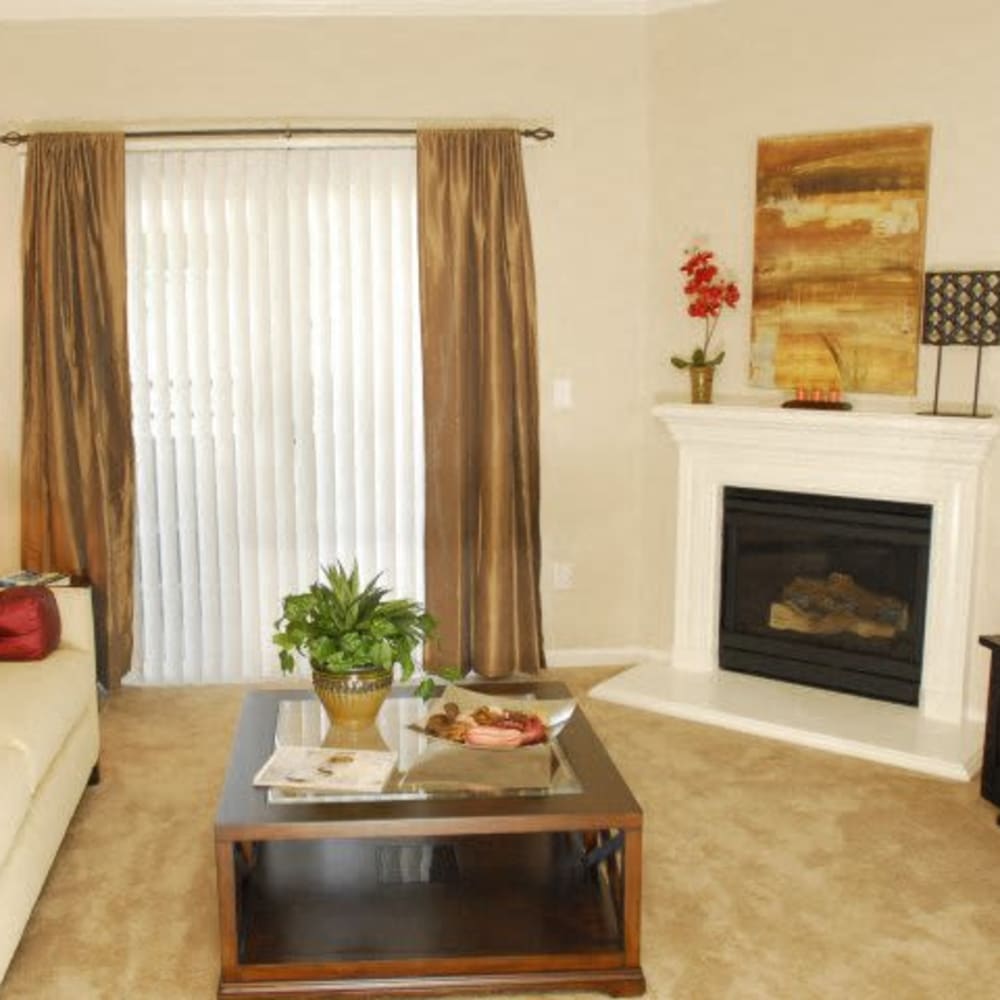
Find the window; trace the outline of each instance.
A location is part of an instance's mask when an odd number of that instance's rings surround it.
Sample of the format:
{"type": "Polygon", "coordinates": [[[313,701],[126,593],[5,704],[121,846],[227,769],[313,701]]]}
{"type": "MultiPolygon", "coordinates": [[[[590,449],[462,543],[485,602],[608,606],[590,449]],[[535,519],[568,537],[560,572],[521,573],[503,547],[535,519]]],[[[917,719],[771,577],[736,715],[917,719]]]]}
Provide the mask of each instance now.
{"type": "Polygon", "coordinates": [[[127,154],[128,299],[137,487],[136,652],[133,673],[140,683],[253,680],[278,671],[270,636],[283,594],[307,587],[329,561],[357,559],[363,575],[382,573],[385,586],[423,600],[423,443],[416,235],[416,163],[412,147],[254,149],[233,147],[211,149],[132,149],[127,154]]]}

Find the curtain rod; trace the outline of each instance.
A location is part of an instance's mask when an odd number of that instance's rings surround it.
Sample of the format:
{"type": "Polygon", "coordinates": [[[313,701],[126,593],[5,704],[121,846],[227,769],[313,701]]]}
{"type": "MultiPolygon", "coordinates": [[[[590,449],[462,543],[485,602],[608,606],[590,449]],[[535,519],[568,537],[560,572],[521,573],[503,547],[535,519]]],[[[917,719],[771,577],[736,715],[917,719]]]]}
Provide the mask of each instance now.
{"type": "MultiPolygon", "coordinates": [[[[300,136],[347,135],[372,136],[384,135],[415,136],[418,130],[414,128],[377,128],[363,127],[307,128],[257,128],[127,131],[124,138],[147,139],[261,137],[269,136],[290,138],[300,136]]],[[[543,142],[555,137],[554,130],[541,126],[519,129],[521,137],[543,142]]],[[[10,147],[18,146],[28,141],[29,135],[15,131],[9,131],[0,137],[0,143],[10,147]]]]}

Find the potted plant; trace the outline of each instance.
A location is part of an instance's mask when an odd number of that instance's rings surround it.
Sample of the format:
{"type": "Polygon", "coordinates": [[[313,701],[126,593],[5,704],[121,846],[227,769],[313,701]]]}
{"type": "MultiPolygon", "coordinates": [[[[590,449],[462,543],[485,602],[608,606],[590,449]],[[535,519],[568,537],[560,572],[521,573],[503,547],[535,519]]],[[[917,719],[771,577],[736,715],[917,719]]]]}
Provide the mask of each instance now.
{"type": "Polygon", "coordinates": [[[332,722],[349,725],[369,724],[375,717],[392,684],[395,664],[399,664],[402,680],[408,680],[414,671],[413,650],[434,632],[436,622],[418,602],[404,598],[388,598],[389,590],[378,585],[378,574],[362,586],[356,561],[349,572],[339,561],[323,569],[321,577],[306,592],[287,595],[282,599],[282,615],[275,623],[274,643],[278,646],[281,670],[286,674],[295,671],[295,652],[308,659],[312,669],[313,685],[332,722]]]}
{"type": "Polygon", "coordinates": [[[697,248],[686,251],[686,259],[680,270],[685,276],[683,291],[688,301],[687,311],[689,315],[704,320],[704,332],[701,344],[694,349],[690,357],[672,356],[671,363],[678,369],[688,369],[691,379],[692,403],[710,403],[715,369],[725,357],[725,351],[720,351],[712,357],[710,353],[711,342],[723,307],[735,308],[741,295],[736,284],[721,277],[715,259],[714,252],[697,248]]]}

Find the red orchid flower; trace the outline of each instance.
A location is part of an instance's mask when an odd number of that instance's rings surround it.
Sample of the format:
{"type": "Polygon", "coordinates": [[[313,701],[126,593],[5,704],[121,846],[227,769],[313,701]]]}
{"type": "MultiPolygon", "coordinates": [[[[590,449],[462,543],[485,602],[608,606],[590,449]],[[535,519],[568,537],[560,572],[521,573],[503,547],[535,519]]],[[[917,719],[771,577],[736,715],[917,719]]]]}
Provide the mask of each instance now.
{"type": "Polygon", "coordinates": [[[735,308],[740,299],[740,292],[735,282],[724,280],[720,275],[713,251],[695,248],[686,252],[687,256],[679,270],[688,278],[683,285],[683,292],[688,300],[687,311],[690,317],[705,320],[705,330],[701,346],[695,349],[690,358],[672,357],[671,361],[678,369],[694,365],[716,365],[722,361],[725,352],[720,352],[713,358],[709,357],[710,342],[723,307],[735,308]]]}

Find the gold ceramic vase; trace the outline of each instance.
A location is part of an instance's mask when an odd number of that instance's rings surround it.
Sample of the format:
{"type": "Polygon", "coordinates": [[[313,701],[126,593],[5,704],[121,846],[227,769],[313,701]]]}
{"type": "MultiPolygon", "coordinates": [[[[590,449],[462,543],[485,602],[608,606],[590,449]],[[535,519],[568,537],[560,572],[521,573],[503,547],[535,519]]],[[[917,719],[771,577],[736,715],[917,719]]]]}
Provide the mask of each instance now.
{"type": "Polygon", "coordinates": [[[392,685],[392,672],[381,667],[367,666],[343,672],[330,672],[314,669],[312,673],[314,691],[322,704],[332,725],[353,728],[365,727],[373,723],[392,685]]]}
{"type": "Polygon", "coordinates": [[[712,394],[715,365],[690,365],[689,370],[691,389],[691,403],[706,404],[712,402],[712,394]]]}

